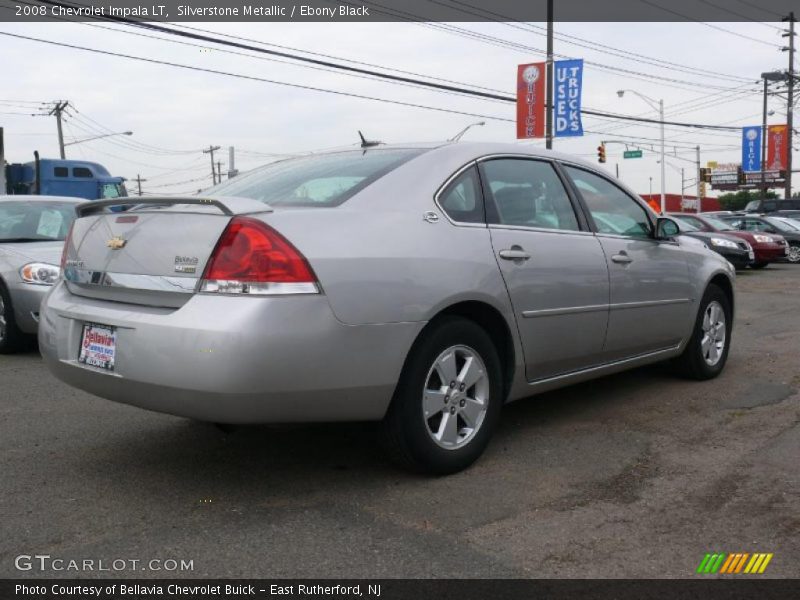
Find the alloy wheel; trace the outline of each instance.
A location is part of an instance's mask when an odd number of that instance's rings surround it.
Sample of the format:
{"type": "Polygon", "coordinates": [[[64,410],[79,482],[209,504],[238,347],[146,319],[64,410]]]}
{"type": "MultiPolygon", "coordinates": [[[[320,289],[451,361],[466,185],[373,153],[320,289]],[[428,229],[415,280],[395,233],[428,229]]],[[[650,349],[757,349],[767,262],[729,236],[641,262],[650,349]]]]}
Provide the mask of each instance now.
{"type": "Polygon", "coordinates": [[[800,262],[800,245],[793,245],[789,247],[789,252],[787,257],[790,262],[795,263],[800,262]]]}
{"type": "Polygon", "coordinates": [[[466,346],[458,345],[447,349],[438,356],[429,370],[423,392],[422,411],[427,433],[438,446],[450,450],[462,448],[472,440],[482,425],[486,416],[489,399],[490,383],[484,362],[476,351],[466,346]]]}
{"type": "Polygon", "coordinates": [[[724,351],[726,340],[726,322],[725,313],[720,303],[716,301],[712,301],[706,307],[702,323],[703,335],[701,339],[701,348],[703,357],[706,363],[710,366],[715,366],[721,359],[724,351]]]}

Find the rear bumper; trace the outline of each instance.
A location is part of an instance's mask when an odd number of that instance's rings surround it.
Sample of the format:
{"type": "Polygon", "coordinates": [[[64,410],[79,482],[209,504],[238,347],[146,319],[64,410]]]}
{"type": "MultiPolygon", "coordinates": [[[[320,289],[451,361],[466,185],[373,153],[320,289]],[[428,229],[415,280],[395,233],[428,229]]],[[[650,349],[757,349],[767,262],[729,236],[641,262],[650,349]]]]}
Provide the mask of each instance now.
{"type": "Polygon", "coordinates": [[[179,309],[155,308],[95,300],[70,294],[60,282],[42,305],[39,333],[40,349],[49,369],[64,382],[101,397],[147,409],[214,422],[239,423],[359,420],[376,420],[384,416],[407,353],[424,323],[403,323],[355,326],[342,324],[334,316],[324,295],[248,298],[196,295],[179,309]],[[81,365],[77,360],[83,326],[87,321],[117,327],[116,366],[113,373],[81,365]]]}
{"type": "Polygon", "coordinates": [[[8,284],[8,289],[13,307],[15,320],[16,324],[23,333],[36,335],[40,316],[40,307],[44,298],[51,288],[50,286],[29,284],[21,282],[8,284]]]}

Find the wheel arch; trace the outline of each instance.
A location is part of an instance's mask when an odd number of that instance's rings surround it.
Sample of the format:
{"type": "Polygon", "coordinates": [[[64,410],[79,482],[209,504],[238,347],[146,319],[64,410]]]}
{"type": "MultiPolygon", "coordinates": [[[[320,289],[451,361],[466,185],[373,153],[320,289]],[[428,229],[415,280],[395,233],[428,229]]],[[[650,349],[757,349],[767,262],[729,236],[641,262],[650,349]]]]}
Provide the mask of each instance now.
{"type": "Polygon", "coordinates": [[[464,300],[449,305],[439,310],[417,336],[406,358],[406,363],[419,342],[428,331],[444,318],[448,317],[460,317],[472,321],[486,331],[497,350],[501,363],[503,375],[503,398],[506,399],[511,388],[515,372],[516,354],[512,331],[507,321],[499,310],[490,304],[480,300],[464,300]]]}
{"type": "Polygon", "coordinates": [[[735,297],[733,283],[729,277],[722,273],[716,273],[709,281],[708,285],[715,285],[721,289],[725,294],[730,304],[732,315],[735,314],[735,297]]]}

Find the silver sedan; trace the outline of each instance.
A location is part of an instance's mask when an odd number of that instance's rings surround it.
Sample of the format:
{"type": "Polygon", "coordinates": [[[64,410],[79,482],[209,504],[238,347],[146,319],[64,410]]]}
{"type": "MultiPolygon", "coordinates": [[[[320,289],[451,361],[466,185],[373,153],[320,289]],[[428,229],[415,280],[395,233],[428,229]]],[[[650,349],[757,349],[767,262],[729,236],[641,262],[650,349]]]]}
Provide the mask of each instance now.
{"type": "Polygon", "coordinates": [[[438,473],[454,472],[471,464],[484,451],[505,402],[656,361],[672,360],[681,373],[699,380],[717,376],[726,364],[734,315],[733,266],[699,241],[679,235],[675,222],[655,215],[636,194],[593,165],[565,155],[509,144],[454,143],[435,145],[389,146],[320,154],[281,161],[224,182],[201,197],[151,199],[124,213],[109,212],[115,200],[82,204],[65,252],[63,277],[43,303],[39,340],[47,366],[63,381],[102,397],[152,410],[220,423],[380,420],[392,455],[411,468],[438,473]],[[606,222],[625,224],[609,231],[606,222]]]}
{"type": "Polygon", "coordinates": [[[0,196],[0,353],[10,353],[25,347],[29,337],[37,333],[40,304],[46,293],[58,279],[60,274],[59,265],[65,238],[75,215],[75,208],[83,199],[46,196],[11,196],[0,196]]]}

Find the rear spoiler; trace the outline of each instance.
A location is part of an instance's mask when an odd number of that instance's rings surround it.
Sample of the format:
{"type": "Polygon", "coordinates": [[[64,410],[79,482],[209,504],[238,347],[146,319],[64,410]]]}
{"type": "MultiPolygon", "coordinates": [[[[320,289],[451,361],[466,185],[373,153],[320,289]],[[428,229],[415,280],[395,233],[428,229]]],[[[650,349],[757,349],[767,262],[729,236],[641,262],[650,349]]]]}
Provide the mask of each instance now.
{"type": "Polygon", "coordinates": [[[157,206],[190,205],[214,206],[227,216],[272,212],[274,211],[268,204],[248,198],[232,197],[202,197],[192,196],[184,197],[171,196],[167,197],[151,197],[147,198],[135,197],[122,197],[114,199],[91,201],[76,205],[76,212],[79,218],[103,212],[110,207],[125,206],[142,207],[157,206]]]}

